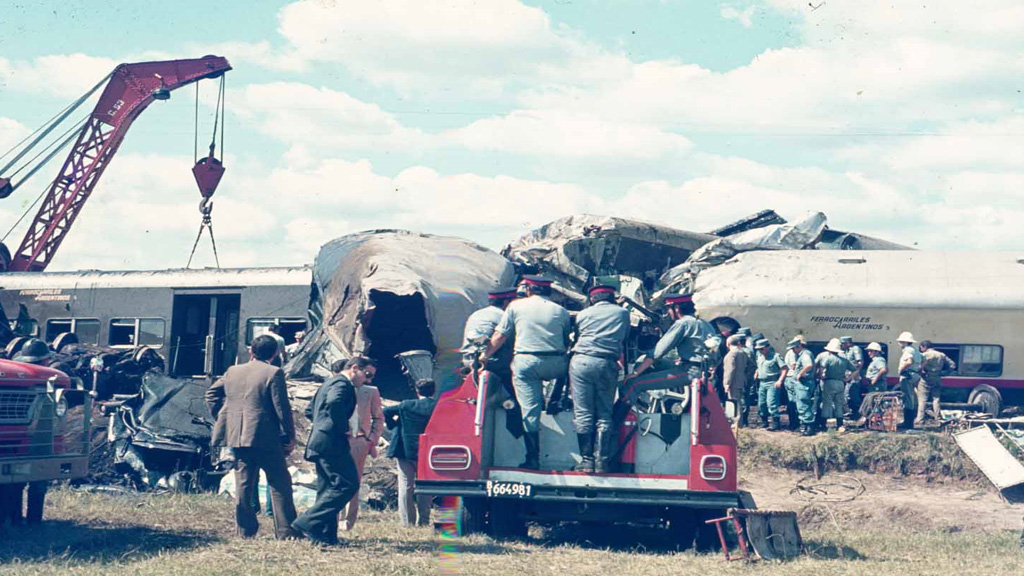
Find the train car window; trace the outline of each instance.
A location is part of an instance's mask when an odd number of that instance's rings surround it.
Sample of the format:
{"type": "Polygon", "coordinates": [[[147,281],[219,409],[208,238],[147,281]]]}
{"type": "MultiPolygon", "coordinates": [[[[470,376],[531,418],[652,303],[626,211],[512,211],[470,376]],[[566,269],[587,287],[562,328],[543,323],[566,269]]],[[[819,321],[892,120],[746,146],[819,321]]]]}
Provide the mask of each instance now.
{"type": "Polygon", "coordinates": [[[23,336],[38,337],[40,332],[38,322],[32,319],[22,320],[10,320],[9,323],[11,330],[18,336],[23,336]]]}
{"type": "Polygon", "coordinates": [[[108,341],[109,345],[115,347],[148,346],[154,348],[159,348],[163,346],[164,342],[166,323],[163,318],[116,318],[111,320],[108,341]]]}
{"type": "Polygon", "coordinates": [[[48,342],[52,342],[59,334],[73,331],[73,319],[51,319],[46,322],[45,340],[48,342]]]}
{"type": "Polygon", "coordinates": [[[1003,365],[1003,347],[996,345],[971,345],[962,345],[957,374],[967,376],[1001,376],[1003,365]]]}
{"type": "Polygon", "coordinates": [[[268,332],[270,327],[278,322],[281,328],[280,334],[288,345],[296,342],[295,333],[307,330],[307,321],[304,319],[291,317],[285,318],[263,317],[255,317],[247,319],[246,326],[246,345],[251,344],[252,340],[257,337],[268,332]]]}
{"type": "Polygon", "coordinates": [[[86,344],[99,344],[100,323],[99,319],[86,318],[68,318],[64,319],[50,319],[46,323],[45,341],[52,342],[62,333],[70,332],[75,334],[78,338],[79,342],[86,344]]]}
{"type": "Polygon", "coordinates": [[[155,348],[159,348],[163,346],[164,342],[166,322],[161,318],[143,318],[138,320],[138,334],[137,341],[139,345],[143,345],[155,348]]]}

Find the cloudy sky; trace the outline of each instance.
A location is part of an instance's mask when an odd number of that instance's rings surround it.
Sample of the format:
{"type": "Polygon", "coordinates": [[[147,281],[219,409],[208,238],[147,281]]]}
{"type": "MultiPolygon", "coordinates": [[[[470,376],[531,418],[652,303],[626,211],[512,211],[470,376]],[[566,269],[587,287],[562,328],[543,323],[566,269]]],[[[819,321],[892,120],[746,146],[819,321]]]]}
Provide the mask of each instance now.
{"type": "MultiPolygon", "coordinates": [[[[227,78],[226,175],[217,193],[214,220],[222,266],[301,264],[312,260],[320,244],[336,236],[371,228],[401,228],[464,236],[494,248],[549,220],[579,212],[627,216],[702,232],[767,207],[793,219],[810,210],[824,211],[835,228],[854,230],[929,250],[1017,250],[1024,239],[1024,6],[1019,0],[933,0],[926,2],[808,0],[550,0],[320,0],[297,2],[178,2],[0,0],[0,155],[122,62],[222,54],[235,66],[227,78]]],[[[135,124],[49,269],[182,267],[199,226],[198,192],[192,180],[194,93],[190,86],[151,106],[135,124]]],[[[57,162],[0,204],[0,233],[5,233],[57,173],[57,162]]],[[[207,142],[212,125],[213,82],[201,86],[200,131],[207,142]]],[[[197,253],[199,265],[213,265],[212,250],[204,242],[197,253]]],[[[6,238],[17,246],[25,225],[6,238]]]]}

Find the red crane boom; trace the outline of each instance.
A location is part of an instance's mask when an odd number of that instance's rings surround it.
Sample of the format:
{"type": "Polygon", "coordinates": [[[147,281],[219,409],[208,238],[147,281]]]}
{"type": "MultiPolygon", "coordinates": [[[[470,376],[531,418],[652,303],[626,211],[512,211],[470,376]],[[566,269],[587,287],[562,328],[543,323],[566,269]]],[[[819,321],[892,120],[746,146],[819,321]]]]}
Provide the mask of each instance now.
{"type": "Polygon", "coordinates": [[[232,68],[225,58],[216,55],[195,59],[121,64],[113,72],[94,109],[79,132],[74,144],[58,175],[51,184],[34,219],[8,267],[12,271],[42,271],[47,267],[124,138],[133,121],[155,100],[167,100],[171,91],[199,80],[219,77],[232,68]]]}

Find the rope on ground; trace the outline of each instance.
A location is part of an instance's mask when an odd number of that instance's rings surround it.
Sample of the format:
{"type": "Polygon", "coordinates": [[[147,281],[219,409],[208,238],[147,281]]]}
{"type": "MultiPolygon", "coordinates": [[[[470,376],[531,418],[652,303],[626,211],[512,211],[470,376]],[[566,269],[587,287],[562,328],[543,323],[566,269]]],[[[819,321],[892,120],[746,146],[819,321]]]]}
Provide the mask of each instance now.
{"type": "Polygon", "coordinates": [[[865,492],[866,488],[860,480],[851,476],[837,475],[830,476],[828,481],[818,480],[812,476],[807,476],[800,479],[790,493],[807,502],[817,502],[840,503],[853,501],[865,492]]]}

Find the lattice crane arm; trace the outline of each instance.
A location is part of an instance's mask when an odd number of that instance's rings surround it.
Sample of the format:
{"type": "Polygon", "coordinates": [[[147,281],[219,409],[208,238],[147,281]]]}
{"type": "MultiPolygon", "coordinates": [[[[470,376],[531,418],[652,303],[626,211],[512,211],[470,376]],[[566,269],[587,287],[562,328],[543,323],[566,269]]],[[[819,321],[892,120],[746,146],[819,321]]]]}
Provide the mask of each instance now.
{"type": "Polygon", "coordinates": [[[166,100],[173,90],[200,80],[219,77],[232,68],[227,60],[217,55],[195,59],[121,64],[113,72],[94,109],[81,129],[58,175],[49,186],[38,211],[18,249],[13,254],[8,269],[12,271],[42,271],[47,267],[122,141],[133,121],[155,100],[166,100]]]}

